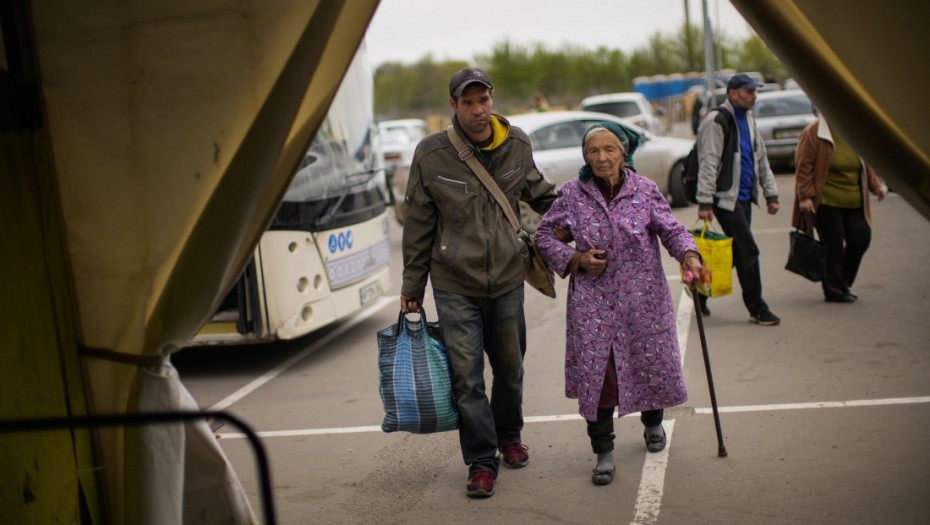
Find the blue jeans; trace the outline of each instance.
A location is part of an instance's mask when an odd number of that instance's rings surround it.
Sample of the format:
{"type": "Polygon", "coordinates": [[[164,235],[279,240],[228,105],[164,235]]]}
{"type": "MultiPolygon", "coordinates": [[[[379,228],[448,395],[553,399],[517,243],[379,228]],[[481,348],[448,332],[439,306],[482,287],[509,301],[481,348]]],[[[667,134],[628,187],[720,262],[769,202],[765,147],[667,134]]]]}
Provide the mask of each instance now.
{"type": "Polygon", "coordinates": [[[522,417],[523,361],[526,345],[524,309],[524,287],[522,283],[518,288],[494,298],[475,298],[434,289],[434,295],[443,338],[447,348],[453,380],[453,392],[460,414],[459,436],[464,462],[468,465],[470,475],[480,471],[488,471],[497,476],[499,467],[497,449],[506,445],[521,442],[522,417]],[[486,394],[484,375],[485,353],[493,373],[493,381],[490,402],[486,394]]]}

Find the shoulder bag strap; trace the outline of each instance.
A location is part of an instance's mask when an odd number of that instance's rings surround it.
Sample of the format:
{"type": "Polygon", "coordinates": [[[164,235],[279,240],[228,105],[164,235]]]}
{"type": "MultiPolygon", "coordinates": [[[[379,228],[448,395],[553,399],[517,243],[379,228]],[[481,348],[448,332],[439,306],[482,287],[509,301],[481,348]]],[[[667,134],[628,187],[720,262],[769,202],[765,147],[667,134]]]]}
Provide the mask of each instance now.
{"type": "Polygon", "coordinates": [[[474,155],[473,151],[465,145],[464,141],[451,124],[446,130],[447,134],[458,153],[458,158],[467,164],[498,203],[514,230],[520,236],[522,229],[519,220],[516,216],[509,202],[496,182],[474,155]]]}

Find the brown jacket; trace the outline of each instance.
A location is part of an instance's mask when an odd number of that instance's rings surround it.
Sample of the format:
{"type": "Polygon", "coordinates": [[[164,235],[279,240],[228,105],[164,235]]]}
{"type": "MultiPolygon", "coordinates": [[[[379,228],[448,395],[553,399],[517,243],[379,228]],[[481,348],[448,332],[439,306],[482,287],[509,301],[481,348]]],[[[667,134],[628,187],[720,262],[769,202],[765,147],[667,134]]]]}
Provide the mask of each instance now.
{"type": "MultiPolygon", "coordinates": [[[[812,198],[815,212],[819,204],[833,157],[834,149],[832,135],[825,119],[822,117],[807,126],[800,135],[796,153],[796,187],[792,220],[792,226],[803,229],[812,236],[813,225],[808,221],[801,222],[799,202],[808,198],[812,198]]],[[[869,192],[877,193],[883,185],[872,168],[860,158],[860,184],[863,194],[864,215],[871,228],[869,192]]]]}
{"type": "MultiPolygon", "coordinates": [[[[404,264],[401,295],[422,299],[428,276],[435,289],[472,297],[496,297],[514,289],[524,282],[523,242],[519,239],[497,203],[470,168],[459,157],[444,130],[423,139],[416,148],[405,197],[403,238],[402,242],[404,264]]],[[[509,125],[505,118],[494,115],[495,141],[483,151],[474,150],[508,199],[519,217],[519,201],[527,202],[536,212],[544,213],[556,198],[555,188],[539,173],[533,160],[529,138],[523,131],[509,125]]]]}

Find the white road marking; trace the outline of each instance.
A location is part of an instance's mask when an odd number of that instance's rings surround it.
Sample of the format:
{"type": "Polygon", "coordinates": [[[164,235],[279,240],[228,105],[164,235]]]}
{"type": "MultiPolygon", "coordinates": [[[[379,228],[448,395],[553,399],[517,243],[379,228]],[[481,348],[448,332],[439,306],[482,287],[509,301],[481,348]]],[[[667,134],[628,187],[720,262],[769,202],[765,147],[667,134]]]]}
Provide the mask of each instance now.
{"type": "Polygon", "coordinates": [[[684,363],[688,337],[691,323],[691,317],[694,310],[693,300],[683,285],[680,296],[676,316],[676,329],[678,337],[678,343],[681,355],[682,368],[684,368],[684,363]]]}
{"type": "Polygon", "coordinates": [[[317,340],[311,345],[302,351],[292,356],[267,372],[212,406],[208,410],[223,410],[274,379],[289,368],[315,352],[321,347],[328,344],[358,324],[377,313],[389,304],[399,305],[399,296],[386,296],[378,299],[376,303],[352,318],[347,322],[325,336],[317,340]]]}
{"type": "MultiPolygon", "coordinates": [[[[632,525],[651,525],[655,523],[661,509],[661,502],[664,492],[664,483],[675,420],[668,419],[664,421],[667,443],[666,448],[661,452],[647,454],[643,466],[632,525]]],[[[392,302],[397,303],[398,296],[381,297],[378,302],[303,351],[293,356],[213,406],[209,410],[222,410],[279,376],[284,371],[379,311],[392,302]]],[[[930,397],[910,397],[866,400],[835,401],[718,407],[720,413],[737,413],[770,411],[877,406],[930,403],[930,397]]],[[[360,426],[356,427],[345,427],[257,432],[258,436],[265,438],[381,432],[380,426],[360,426]]],[[[693,308],[693,300],[682,287],[676,314],[676,323],[682,366],[685,358],[693,308]]],[[[562,414],[564,415],[532,416],[523,418],[525,423],[536,423],[581,420],[580,414],[562,414]]],[[[224,433],[219,435],[224,439],[241,439],[247,436],[241,433],[224,433]]],[[[753,233],[782,233],[791,231],[790,227],[757,231],[753,233]]],[[[713,414],[711,407],[694,408],[694,415],[713,414]]],[[[672,274],[667,277],[670,282],[681,281],[681,276],[672,274]]]]}
{"type": "Polygon", "coordinates": [[[647,453],[644,461],[639,488],[635,505],[635,513],[631,525],[649,525],[655,523],[658,517],[664,492],[665,473],[667,469],[669,451],[676,419],[667,419],[663,423],[666,433],[666,448],[660,452],[652,453],[647,453]]]}
{"type": "MultiPolygon", "coordinates": [[[[815,409],[824,408],[838,408],[913,404],[930,403],[930,396],[923,397],[889,398],[884,399],[816,402],[737,406],[725,407],[718,407],[720,413],[737,413],[788,410],[815,409]]],[[[694,414],[712,414],[712,408],[698,408],[694,410],[694,414]]]]}
{"type": "MultiPolygon", "coordinates": [[[[930,396],[925,397],[893,398],[882,399],[839,401],[835,402],[828,401],[820,402],[722,407],[718,407],[721,413],[747,413],[774,410],[795,410],[829,408],[846,408],[930,403],[930,396]]],[[[359,426],[355,427],[341,427],[310,429],[300,429],[280,431],[268,431],[256,432],[261,437],[284,437],[356,433],[381,432],[380,426],[359,426]]],[[[524,418],[524,423],[543,423],[582,420],[581,416],[577,414],[561,414],[563,415],[529,416],[524,418]]],[[[239,433],[220,433],[221,437],[225,439],[238,439],[245,438],[245,434],[239,433]]],[[[694,415],[711,415],[713,410],[709,407],[694,408],[694,415]]],[[[624,417],[636,417],[635,413],[624,417]]]]}

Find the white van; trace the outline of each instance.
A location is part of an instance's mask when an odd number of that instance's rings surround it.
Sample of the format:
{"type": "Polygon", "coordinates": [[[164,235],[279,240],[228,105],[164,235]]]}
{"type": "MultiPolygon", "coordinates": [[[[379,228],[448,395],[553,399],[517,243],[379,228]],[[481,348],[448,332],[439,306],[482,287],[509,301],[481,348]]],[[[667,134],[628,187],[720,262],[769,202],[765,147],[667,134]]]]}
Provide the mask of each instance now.
{"type": "Polygon", "coordinates": [[[665,135],[665,128],[661,120],[655,113],[652,106],[642,93],[634,92],[624,92],[591,96],[582,100],[579,106],[579,110],[607,113],[621,118],[658,135],[665,135]]]}

